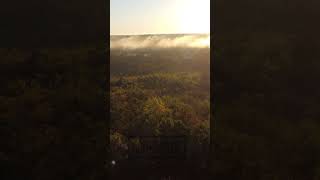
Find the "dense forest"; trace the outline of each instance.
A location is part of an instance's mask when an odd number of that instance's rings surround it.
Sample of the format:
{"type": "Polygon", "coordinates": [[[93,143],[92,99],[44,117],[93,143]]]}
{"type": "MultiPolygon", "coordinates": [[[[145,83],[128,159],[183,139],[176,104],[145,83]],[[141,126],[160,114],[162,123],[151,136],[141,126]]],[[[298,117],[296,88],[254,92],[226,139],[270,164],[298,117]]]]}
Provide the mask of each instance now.
{"type": "MultiPolygon", "coordinates": [[[[147,48],[128,49],[118,48],[112,48],[110,56],[110,114],[111,118],[110,127],[110,136],[112,152],[112,158],[118,163],[117,166],[111,169],[115,178],[123,178],[120,171],[124,171],[131,175],[130,170],[134,167],[141,166],[136,171],[143,172],[143,176],[149,177],[148,171],[156,170],[159,173],[168,173],[166,170],[162,171],[163,166],[153,169],[140,162],[140,163],[132,165],[132,162],[127,160],[128,148],[128,136],[151,136],[156,137],[167,136],[171,137],[178,136],[185,136],[187,140],[186,147],[187,159],[193,159],[189,161],[177,161],[181,164],[169,168],[175,168],[176,172],[183,173],[183,163],[188,163],[198,170],[202,166],[207,165],[209,145],[210,127],[210,48],[197,48],[185,47],[167,48],[151,47],[147,48]]],[[[151,158],[144,159],[152,162],[156,160],[151,158]]],[[[165,164],[169,167],[170,163],[165,164]]],[[[164,38],[160,34],[159,37],[164,38]]]]}

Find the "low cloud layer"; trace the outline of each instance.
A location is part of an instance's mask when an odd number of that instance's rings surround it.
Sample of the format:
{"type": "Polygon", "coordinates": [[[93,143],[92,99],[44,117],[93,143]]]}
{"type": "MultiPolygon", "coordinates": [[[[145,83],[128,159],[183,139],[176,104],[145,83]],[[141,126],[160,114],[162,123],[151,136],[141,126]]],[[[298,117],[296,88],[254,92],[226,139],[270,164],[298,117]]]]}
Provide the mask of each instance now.
{"type": "Polygon", "coordinates": [[[111,49],[128,49],[151,48],[168,48],[187,47],[202,48],[206,48],[210,47],[210,36],[208,35],[142,35],[140,36],[111,36],[110,45],[111,49]]]}

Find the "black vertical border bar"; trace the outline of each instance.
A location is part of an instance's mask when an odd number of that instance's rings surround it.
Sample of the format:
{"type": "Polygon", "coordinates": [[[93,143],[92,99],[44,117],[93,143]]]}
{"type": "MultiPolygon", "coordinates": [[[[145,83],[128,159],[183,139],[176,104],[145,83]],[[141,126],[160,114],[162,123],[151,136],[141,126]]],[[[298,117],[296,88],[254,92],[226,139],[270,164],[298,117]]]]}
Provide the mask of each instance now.
{"type": "MultiPolygon", "coordinates": [[[[103,50],[106,61],[103,65],[107,74],[99,78],[106,83],[104,87],[109,88],[109,54],[108,48],[109,46],[109,13],[110,9],[108,0],[102,0],[89,2],[81,1],[80,5],[75,2],[68,2],[60,0],[55,1],[56,7],[50,5],[54,2],[36,0],[20,2],[14,2],[14,0],[2,2],[0,8],[0,20],[2,23],[0,30],[0,48],[21,49],[28,52],[37,52],[42,49],[49,48],[51,49],[58,48],[65,50],[73,48],[81,47],[85,45],[96,46],[99,50],[103,50]],[[91,9],[87,11],[78,11],[86,4],[90,4],[93,3],[96,12],[92,14],[91,9]],[[72,27],[71,30],[61,30],[66,25],[67,28],[72,27]],[[69,21],[70,24],[63,24],[69,21]],[[64,7],[67,3],[68,7],[64,7]]],[[[61,155],[65,156],[69,155],[73,152],[76,152],[73,158],[77,163],[79,156],[77,146],[72,146],[64,147],[62,143],[57,143],[50,149],[43,149],[42,154],[49,154],[45,156],[46,166],[53,167],[62,160],[61,155]],[[62,151],[63,147],[69,151],[62,151]],[[59,151],[54,151],[56,147],[59,151]]],[[[34,168],[34,161],[27,162],[23,166],[16,162],[8,162],[10,180],[14,175],[18,179],[34,179],[37,175],[30,172],[29,168],[34,168]]],[[[106,126],[103,130],[104,134],[109,128],[109,119],[106,115],[110,114],[108,110],[109,105],[107,88],[101,101],[106,109],[101,114],[102,121],[105,121],[106,126]]],[[[69,174],[57,173],[53,170],[46,173],[47,178],[52,179],[52,175],[62,176],[69,176],[62,179],[72,179],[70,174],[74,175],[75,171],[69,174]]],[[[57,126],[57,130],[62,134],[66,135],[65,139],[71,139],[71,133],[67,133],[68,127],[57,126]]],[[[21,131],[18,137],[4,139],[12,141],[17,144],[25,143],[16,139],[24,136],[25,131],[21,131]]],[[[24,119],[18,118],[15,123],[11,126],[15,129],[24,125],[24,119]]],[[[99,177],[100,175],[100,167],[103,171],[101,174],[105,175],[106,170],[104,162],[99,165],[95,164],[99,169],[99,177]]],[[[19,155],[23,153],[23,149],[14,148],[14,154],[19,155]]],[[[107,153],[101,156],[101,162],[103,162],[107,159],[107,153]]],[[[37,140],[28,145],[31,147],[37,146],[37,140]]],[[[2,170],[0,167],[0,179],[5,180],[8,178],[3,178],[2,170]]],[[[105,144],[101,144],[105,153],[106,151],[105,144]]],[[[107,141],[103,141],[108,147],[108,138],[106,138],[107,141]]],[[[33,160],[39,160],[39,157],[32,157],[33,160]]],[[[46,99],[48,103],[54,99],[46,99]]],[[[27,67],[20,66],[23,70],[27,67]]],[[[10,109],[12,113],[16,109],[10,109]]],[[[49,137],[43,136],[44,140],[49,137]]],[[[69,172],[67,168],[64,173],[69,172]]],[[[103,136],[108,137],[108,133],[103,136]]],[[[6,57],[0,57],[1,60],[6,57]]],[[[38,97],[37,93],[34,97],[38,97]]],[[[9,133],[12,132],[11,127],[9,133]]],[[[35,126],[34,130],[37,130],[35,126]]]]}
{"type": "Polygon", "coordinates": [[[214,95],[215,93],[214,87],[215,82],[214,69],[214,61],[215,35],[215,28],[214,24],[216,19],[216,12],[215,10],[216,0],[210,0],[210,127],[209,134],[210,138],[209,155],[209,171],[212,172],[213,165],[214,149],[214,132],[216,119],[212,117],[214,117],[215,108],[214,107],[216,104],[216,99],[214,95]]]}
{"type": "Polygon", "coordinates": [[[105,37],[106,43],[105,42],[106,62],[106,76],[105,74],[106,82],[105,80],[106,86],[106,95],[104,101],[105,99],[106,107],[106,153],[106,165],[105,163],[107,175],[105,176],[109,177],[110,157],[110,118],[111,120],[110,113],[110,0],[105,0],[105,6],[104,6],[106,9],[105,17],[106,21],[106,33],[105,37]]]}

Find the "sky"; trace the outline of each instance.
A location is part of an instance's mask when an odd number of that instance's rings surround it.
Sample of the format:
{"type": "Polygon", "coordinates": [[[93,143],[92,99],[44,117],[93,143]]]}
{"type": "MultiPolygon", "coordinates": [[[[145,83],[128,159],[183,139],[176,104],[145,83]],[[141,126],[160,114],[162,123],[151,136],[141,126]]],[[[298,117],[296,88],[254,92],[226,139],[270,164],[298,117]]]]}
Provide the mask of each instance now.
{"type": "Polygon", "coordinates": [[[178,34],[201,33],[210,33],[210,0],[110,0],[110,35],[127,35],[150,34],[178,34]]]}

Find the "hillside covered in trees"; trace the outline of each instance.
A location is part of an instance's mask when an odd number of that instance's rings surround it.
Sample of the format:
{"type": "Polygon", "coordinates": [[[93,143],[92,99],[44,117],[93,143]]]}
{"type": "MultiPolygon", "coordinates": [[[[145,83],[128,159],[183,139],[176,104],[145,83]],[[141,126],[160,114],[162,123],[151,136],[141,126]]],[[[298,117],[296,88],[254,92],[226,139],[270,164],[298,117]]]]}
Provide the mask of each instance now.
{"type": "MultiPolygon", "coordinates": [[[[154,136],[152,137],[167,136],[171,137],[178,136],[185,136],[187,140],[186,148],[187,158],[193,158],[192,162],[179,161],[181,165],[173,167],[178,171],[184,167],[183,163],[193,163],[194,168],[199,169],[201,164],[207,163],[210,131],[210,49],[201,47],[160,47],[150,45],[149,47],[125,48],[111,48],[110,67],[110,101],[111,105],[110,112],[111,119],[110,126],[110,133],[111,147],[113,151],[112,157],[119,163],[119,172],[126,171],[123,164],[129,163],[126,155],[130,149],[128,149],[128,136],[154,136]],[[207,159],[198,159],[204,155],[207,159]]],[[[150,166],[144,169],[145,176],[147,176],[150,166]]],[[[166,40],[164,36],[158,35],[160,39],[166,40]]]]}

